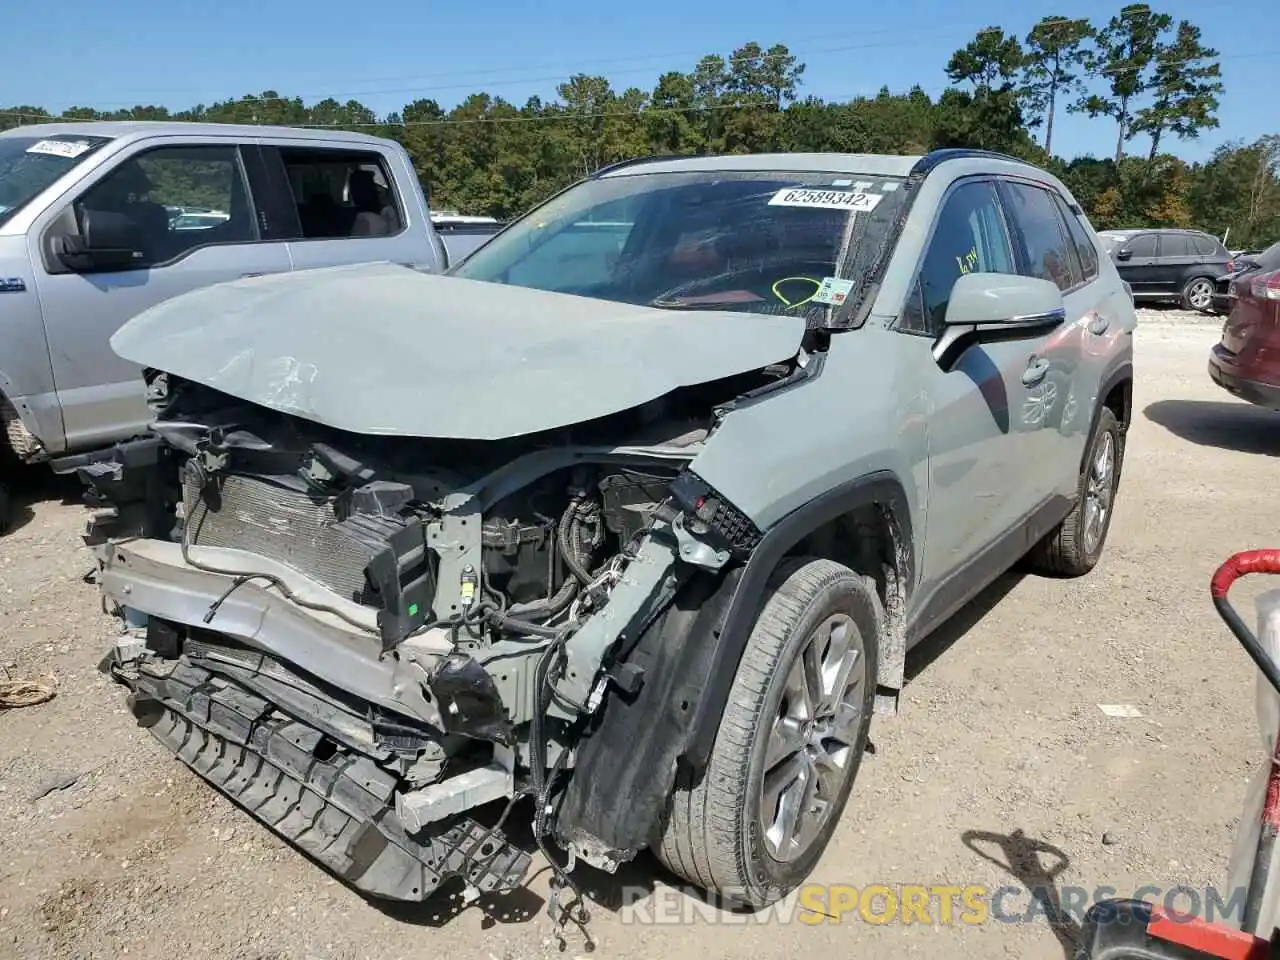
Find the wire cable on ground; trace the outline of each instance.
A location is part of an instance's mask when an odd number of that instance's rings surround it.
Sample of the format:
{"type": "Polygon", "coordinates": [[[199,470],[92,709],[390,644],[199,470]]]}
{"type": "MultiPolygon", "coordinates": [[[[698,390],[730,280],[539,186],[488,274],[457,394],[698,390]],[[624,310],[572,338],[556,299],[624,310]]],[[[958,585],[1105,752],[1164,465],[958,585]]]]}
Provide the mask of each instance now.
{"type": "Polygon", "coordinates": [[[56,694],[56,681],[50,676],[47,681],[13,679],[5,667],[5,678],[0,681],[0,709],[13,709],[33,706],[52,700],[56,694]]]}

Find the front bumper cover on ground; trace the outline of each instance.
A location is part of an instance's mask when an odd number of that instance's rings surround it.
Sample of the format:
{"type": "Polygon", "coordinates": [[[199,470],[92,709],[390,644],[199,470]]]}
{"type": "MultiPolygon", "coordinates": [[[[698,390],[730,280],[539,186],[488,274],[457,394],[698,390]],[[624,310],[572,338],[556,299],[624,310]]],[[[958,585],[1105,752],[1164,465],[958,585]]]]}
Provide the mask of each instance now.
{"type": "Polygon", "coordinates": [[[319,731],[281,712],[270,702],[228,680],[183,660],[145,663],[133,677],[121,676],[133,688],[132,707],[151,732],[193,770],[263,823],[367,895],[390,900],[423,901],[450,877],[460,877],[483,893],[518,888],[528,870],[530,855],[510,845],[502,834],[462,815],[441,823],[434,834],[409,836],[395,814],[396,777],[368,759],[324,737],[319,731]]]}

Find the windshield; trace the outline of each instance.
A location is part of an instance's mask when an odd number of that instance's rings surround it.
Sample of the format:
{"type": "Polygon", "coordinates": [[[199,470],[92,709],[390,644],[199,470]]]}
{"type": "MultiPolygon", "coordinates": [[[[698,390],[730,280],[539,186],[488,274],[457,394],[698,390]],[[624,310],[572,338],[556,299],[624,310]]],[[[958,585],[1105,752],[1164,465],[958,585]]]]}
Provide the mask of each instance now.
{"type": "Polygon", "coordinates": [[[46,137],[0,136],[0,226],[16,214],[24,205],[108,141],[108,137],[64,135],[46,137]]]}
{"type": "Polygon", "coordinates": [[[836,310],[856,301],[892,234],[907,193],[902,180],[835,173],[755,172],[694,172],[615,175],[581,182],[520,219],[452,270],[458,277],[671,309],[706,309],[799,315],[816,324],[828,323],[836,310]]]}

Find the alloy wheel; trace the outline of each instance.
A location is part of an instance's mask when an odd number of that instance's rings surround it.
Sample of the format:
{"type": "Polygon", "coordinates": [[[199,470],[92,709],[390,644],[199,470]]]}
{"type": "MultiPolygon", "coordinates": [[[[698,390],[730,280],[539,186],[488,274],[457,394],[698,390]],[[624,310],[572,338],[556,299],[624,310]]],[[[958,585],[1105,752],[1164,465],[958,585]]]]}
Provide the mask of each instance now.
{"type": "Polygon", "coordinates": [[[1109,431],[1101,435],[1098,447],[1091,460],[1086,487],[1084,509],[1084,544],[1086,553],[1092,554],[1097,548],[1105,531],[1113,500],[1115,484],[1116,448],[1114,435],[1109,431]]]}
{"type": "Polygon", "coordinates": [[[793,861],[810,849],[836,811],[838,799],[855,767],[857,740],[862,724],[867,665],[861,634],[851,617],[845,614],[830,615],[805,639],[787,671],[784,690],[770,728],[762,781],[759,816],[766,849],[777,861],[793,861]]]}
{"type": "Polygon", "coordinates": [[[1207,280],[1198,280],[1193,283],[1188,291],[1188,302],[1197,310],[1207,309],[1212,301],[1213,287],[1207,280]]]}

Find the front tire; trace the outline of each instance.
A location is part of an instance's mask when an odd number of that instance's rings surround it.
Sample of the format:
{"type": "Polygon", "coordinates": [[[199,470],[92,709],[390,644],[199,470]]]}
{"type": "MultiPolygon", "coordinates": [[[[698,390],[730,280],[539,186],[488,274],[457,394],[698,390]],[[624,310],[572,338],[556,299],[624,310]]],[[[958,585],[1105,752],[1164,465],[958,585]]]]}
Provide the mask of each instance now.
{"type": "Polygon", "coordinates": [[[1097,423],[1079,479],[1076,503],[1072,511],[1058,527],[1040,543],[1030,557],[1032,567],[1041,573],[1074,578],[1089,573],[1101,558],[1110,524],[1123,460],[1123,439],[1119,422],[1111,409],[1104,407],[1099,412],[1097,423]]]}
{"type": "Polygon", "coordinates": [[[1193,310],[1204,313],[1211,313],[1214,290],[1214,283],[1207,277],[1196,277],[1188,281],[1183,290],[1181,298],[1183,307],[1189,310],[1193,310]]]}
{"type": "Polygon", "coordinates": [[[823,853],[840,819],[865,750],[876,690],[878,645],[885,619],[874,581],[826,559],[798,558],[783,563],[770,580],[765,603],[744,650],[706,771],[696,783],[682,772],[671,798],[656,855],[674,873],[735,905],[761,908],[782,898],[806,879],[823,853]]]}

